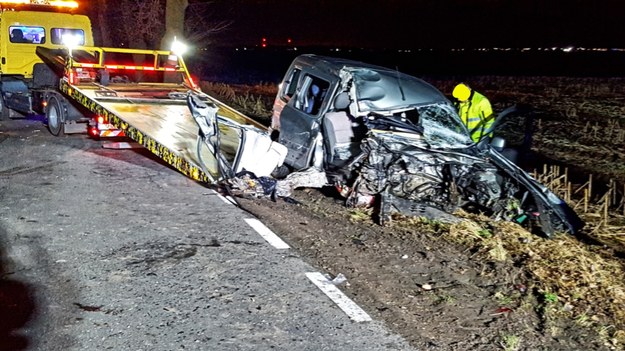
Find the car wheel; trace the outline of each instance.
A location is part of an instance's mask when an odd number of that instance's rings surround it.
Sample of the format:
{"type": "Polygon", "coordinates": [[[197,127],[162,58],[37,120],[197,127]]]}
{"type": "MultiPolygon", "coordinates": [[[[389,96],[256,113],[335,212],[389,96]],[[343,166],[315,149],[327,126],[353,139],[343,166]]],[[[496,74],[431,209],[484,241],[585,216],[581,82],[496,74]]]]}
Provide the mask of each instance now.
{"type": "Polygon", "coordinates": [[[48,103],[46,109],[46,117],[48,125],[48,128],[52,134],[56,136],[60,136],[64,135],[64,125],[65,119],[64,112],[62,108],[61,103],[58,97],[53,96],[48,99],[48,103]]]}

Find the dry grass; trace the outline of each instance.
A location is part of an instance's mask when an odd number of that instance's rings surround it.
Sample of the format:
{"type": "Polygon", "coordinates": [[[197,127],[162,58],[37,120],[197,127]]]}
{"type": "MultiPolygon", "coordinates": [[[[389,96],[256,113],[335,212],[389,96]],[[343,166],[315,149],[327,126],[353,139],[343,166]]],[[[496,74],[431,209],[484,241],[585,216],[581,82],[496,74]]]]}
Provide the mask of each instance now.
{"type": "Polygon", "coordinates": [[[204,92],[221,101],[223,101],[227,104],[265,125],[269,125],[270,122],[273,100],[277,91],[277,86],[269,84],[260,84],[252,86],[236,85],[230,85],[221,83],[201,82],[200,84],[201,88],[204,92]]]}
{"type": "Polygon", "coordinates": [[[477,252],[475,257],[481,260],[504,261],[522,266],[531,279],[527,285],[533,287],[538,294],[557,297],[557,315],[585,321],[586,326],[593,326],[599,329],[608,327],[607,339],[614,345],[625,345],[625,266],[622,261],[613,257],[613,252],[608,248],[589,245],[582,242],[575,237],[563,233],[551,239],[540,238],[528,232],[516,224],[509,222],[493,222],[483,216],[460,213],[466,220],[452,225],[442,237],[452,242],[461,244],[477,252]],[[493,235],[489,237],[478,234],[486,227],[491,228],[493,235]]]}
{"type": "MultiPolygon", "coordinates": [[[[522,278],[509,284],[523,283],[536,298],[531,306],[525,307],[539,312],[545,322],[546,331],[555,335],[559,334],[558,319],[566,318],[581,327],[593,330],[607,344],[617,348],[625,346],[625,263],[622,259],[615,258],[612,248],[599,245],[590,245],[569,234],[558,234],[552,238],[543,238],[530,233],[518,224],[510,222],[495,222],[486,216],[459,211],[456,215],[464,220],[450,224],[418,218],[406,218],[399,216],[393,224],[405,229],[411,229],[421,234],[428,233],[460,246],[472,254],[472,259],[482,262],[497,262],[519,267],[522,271],[522,278]]],[[[502,293],[498,293],[495,298],[502,299],[502,293]]]]}

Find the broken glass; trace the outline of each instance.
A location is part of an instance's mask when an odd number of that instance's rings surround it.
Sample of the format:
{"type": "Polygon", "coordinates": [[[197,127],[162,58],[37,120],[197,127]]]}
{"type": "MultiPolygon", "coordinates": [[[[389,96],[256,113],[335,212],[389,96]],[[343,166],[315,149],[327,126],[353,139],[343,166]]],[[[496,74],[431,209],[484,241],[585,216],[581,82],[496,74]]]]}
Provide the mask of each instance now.
{"type": "Polygon", "coordinates": [[[459,149],[467,147],[473,143],[466,127],[461,121],[454,108],[451,104],[445,103],[434,104],[418,107],[420,125],[423,127],[423,133],[426,140],[432,147],[437,148],[459,149]]]}

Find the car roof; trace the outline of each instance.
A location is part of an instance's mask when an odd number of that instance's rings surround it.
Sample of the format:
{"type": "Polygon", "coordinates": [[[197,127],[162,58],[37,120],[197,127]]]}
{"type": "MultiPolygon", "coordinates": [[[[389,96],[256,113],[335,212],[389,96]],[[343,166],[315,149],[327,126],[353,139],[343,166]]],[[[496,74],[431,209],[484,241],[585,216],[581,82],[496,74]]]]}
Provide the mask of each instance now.
{"type": "Polygon", "coordinates": [[[450,103],[448,99],[436,88],[423,80],[392,69],[347,59],[307,54],[298,57],[296,61],[303,65],[310,66],[323,73],[339,77],[341,71],[349,71],[353,79],[359,105],[360,112],[366,112],[401,109],[406,107],[436,103],[450,103]]]}

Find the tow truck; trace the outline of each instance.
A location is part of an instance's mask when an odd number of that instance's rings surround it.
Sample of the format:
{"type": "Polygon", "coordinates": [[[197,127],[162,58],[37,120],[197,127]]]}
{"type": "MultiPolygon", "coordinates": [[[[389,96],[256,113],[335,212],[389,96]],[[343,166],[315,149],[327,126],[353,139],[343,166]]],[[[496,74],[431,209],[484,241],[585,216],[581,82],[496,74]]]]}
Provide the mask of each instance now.
{"type": "Polygon", "coordinates": [[[3,117],[14,117],[23,114],[44,113],[50,132],[58,137],[66,133],[86,132],[93,137],[124,136],[143,146],[189,178],[210,184],[244,170],[260,175],[269,175],[286,154],[286,148],[272,141],[265,127],[201,91],[190,75],[182,56],[183,46],[175,41],[171,51],[94,47],[89,17],[63,12],[77,8],[77,3],[72,1],[24,0],[0,1],[0,40],[2,66],[0,88],[3,117]],[[241,150],[256,149],[253,154],[241,150]]]}
{"type": "MultiPolygon", "coordinates": [[[[94,45],[90,22],[88,17],[72,13],[78,6],[77,2],[73,1],[13,0],[0,1],[0,119],[9,117],[13,118],[22,117],[26,114],[33,113],[42,113],[45,106],[45,96],[49,90],[58,90],[58,76],[42,60],[36,53],[37,47],[43,47],[51,49],[60,49],[64,47],[63,38],[69,35],[75,37],[79,44],[90,46],[94,45]]],[[[68,106],[72,116],[77,114],[68,106]]]]}

